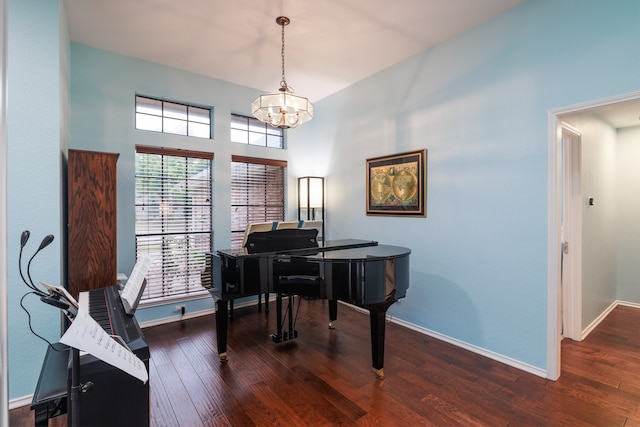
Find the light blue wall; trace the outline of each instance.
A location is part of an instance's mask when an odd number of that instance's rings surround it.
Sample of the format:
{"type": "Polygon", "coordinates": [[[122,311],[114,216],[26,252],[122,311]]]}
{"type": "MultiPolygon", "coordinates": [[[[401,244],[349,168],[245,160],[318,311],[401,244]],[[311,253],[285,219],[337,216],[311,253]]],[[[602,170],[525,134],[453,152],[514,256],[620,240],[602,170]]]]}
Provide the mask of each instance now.
{"type": "Polygon", "coordinates": [[[329,237],[349,235],[412,248],[412,279],[407,299],[390,308],[390,313],[400,319],[539,368],[546,369],[547,311],[547,115],[549,110],[586,101],[640,90],[640,2],[633,0],[606,2],[598,0],[539,0],[527,2],[463,34],[316,103],[316,119],[300,129],[290,149],[298,170],[314,167],[326,169],[329,237]],[[369,217],[365,215],[365,158],[423,148],[428,148],[428,218],[412,219],[369,217]],[[304,156],[306,151],[312,152],[322,146],[322,161],[304,156]]]}
{"type": "Polygon", "coordinates": [[[581,114],[569,120],[569,124],[578,130],[581,135],[582,235],[582,311],[581,326],[583,331],[592,325],[616,300],[616,262],[617,256],[616,239],[617,219],[620,213],[617,203],[618,196],[616,187],[617,131],[594,114],[581,114]],[[587,197],[594,197],[594,206],[587,205],[587,197]]]}
{"type": "Polygon", "coordinates": [[[640,265],[639,261],[640,247],[640,224],[638,220],[640,216],[640,170],[638,166],[640,159],[640,126],[618,131],[617,172],[617,208],[619,213],[617,217],[617,296],[619,300],[640,304],[640,265]]]}
{"type": "MultiPolygon", "coordinates": [[[[214,249],[230,248],[230,162],[232,154],[259,157],[267,156],[288,161],[289,153],[284,150],[230,143],[230,113],[250,115],[250,103],[261,93],[257,90],[229,83],[92,48],[85,45],[71,43],[71,129],[70,148],[119,153],[117,176],[118,271],[129,274],[135,262],[134,197],[134,166],[136,145],[160,146],[209,152],[214,152],[213,177],[214,214],[214,249]],[[214,140],[135,130],[135,94],[139,94],[214,108],[214,140]]],[[[173,310],[178,302],[165,305],[139,309],[135,315],[141,323],[180,317],[173,310]]],[[[213,299],[206,293],[201,300],[185,302],[188,314],[213,308],[213,299]]]]}
{"type": "MultiPolygon", "coordinates": [[[[60,283],[62,254],[61,243],[61,167],[61,151],[64,146],[63,133],[66,128],[62,93],[67,90],[61,57],[65,57],[65,30],[59,27],[59,2],[55,0],[9,0],[8,5],[8,142],[7,223],[8,253],[9,383],[9,398],[24,397],[33,393],[47,345],[29,332],[29,319],[20,306],[21,297],[29,290],[22,282],[18,271],[19,245],[21,233],[26,229],[31,230],[31,238],[25,248],[24,266],[35,251],[46,234],[53,234],[55,238],[52,244],[41,252],[32,264],[31,275],[36,283],[40,280],[56,284],[60,283]]],[[[35,296],[28,296],[23,303],[31,314],[31,325],[38,334],[55,342],[59,336],[59,310],[44,304],[35,296]]]]}
{"type": "MultiPolygon", "coordinates": [[[[483,25],[371,77],[316,104],[316,119],[290,133],[288,151],[269,153],[289,161],[290,184],[297,176],[315,174],[327,176],[327,237],[360,237],[412,248],[412,282],[407,298],[389,310],[393,316],[535,367],[546,368],[546,344],[547,110],[638,90],[640,63],[640,3],[635,0],[530,0],[483,25]],[[425,220],[365,216],[364,172],[365,158],[420,148],[428,148],[428,216],[425,220]]],[[[258,94],[255,90],[73,44],[71,48],[70,147],[118,152],[118,269],[129,272],[134,262],[133,215],[133,147],[137,144],[166,146],[214,152],[215,248],[229,247],[229,161],[232,154],[265,155],[257,148],[229,143],[228,118],[230,112],[247,114],[249,102],[258,94]],[[133,96],[137,93],[214,106],[216,131],[214,142],[134,131],[133,96]]],[[[43,106],[42,111],[59,111],[59,93],[48,92],[57,85],[60,72],[56,1],[11,0],[10,64],[10,102],[21,108],[10,112],[9,242],[18,242],[21,228],[31,227],[35,238],[61,228],[59,188],[60,122],[56,114],[48,115],[32,129],[25,107],[43,106]],[[31,79],[52,83],[34,93],[31,79]],[[29,145],[38,140],[37,151],[29,145]],[[27,15],[31,32],[26,32],[27,15]]],[[[44,347],[25,332],[24,319],[16,308],[19,282],[11,271],[9,304],[13,306],[10,339],[11,398],[32,393],[44,347]]],[[[59,279],[58,241],[39,262],[35,278],[55,281],[59,279]]],[[[166,317],[171,307],[154,310],[150,318],[166,317]]],[[[15,246],[9,254],[9,265],[16,264],[15,246]]],[[[294,185],[287,200],[293,201],[294,185]]]]}

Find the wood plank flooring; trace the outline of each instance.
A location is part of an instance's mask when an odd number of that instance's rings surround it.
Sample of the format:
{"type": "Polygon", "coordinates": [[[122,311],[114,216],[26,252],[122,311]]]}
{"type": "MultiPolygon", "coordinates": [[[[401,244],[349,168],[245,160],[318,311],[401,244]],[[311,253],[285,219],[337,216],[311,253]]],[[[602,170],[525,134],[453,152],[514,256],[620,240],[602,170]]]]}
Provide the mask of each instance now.
{"type": "MultiPolygon", "coordinates": [[[[640,426],[640,309],[618,306],[582,343],[565,339],[562,344],[562,377],[557,381],[548,381],[388,322],[385,361],[385,380],[376,380],[371,368],[368,316],[341,304],[335,331],[327,329],[328,307],[326,301],[302,299],[300,307],[297,340],[275,345],[269,336],[275,329],[274,304],[269,318],[253,307],[237,310],[229,329],[229,362],[220,363],[216,353],[214,315],[144,329],[152,354],[150,372],[152,426],[402,426],[640,426]]],[[[10,411],[10,426],[33,425],[33,413],[26,407],[10,411]]],[[[64,425],[66,416],[51,420],[50,425],[64,425]]]]}

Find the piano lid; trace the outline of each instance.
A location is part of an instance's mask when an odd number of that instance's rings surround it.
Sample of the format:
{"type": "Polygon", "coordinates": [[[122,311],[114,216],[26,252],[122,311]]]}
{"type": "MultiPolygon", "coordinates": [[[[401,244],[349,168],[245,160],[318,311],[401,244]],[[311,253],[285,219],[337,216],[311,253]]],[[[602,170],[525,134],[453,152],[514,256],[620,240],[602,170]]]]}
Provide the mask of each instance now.
{"type": "MultiPolygon", "coordinates": [[[[341,247],[331,250],[323,251],[313,255],[304,255],[305,260],[310,261],[327,261],[344,262],[373,261],[408,256],[411,252],[410,248],[388,245],[374,245],[370,246],[363,246],[341,247]]],[[[291,254],[291,258],[295,258],[297,254],[291,254]]]]}

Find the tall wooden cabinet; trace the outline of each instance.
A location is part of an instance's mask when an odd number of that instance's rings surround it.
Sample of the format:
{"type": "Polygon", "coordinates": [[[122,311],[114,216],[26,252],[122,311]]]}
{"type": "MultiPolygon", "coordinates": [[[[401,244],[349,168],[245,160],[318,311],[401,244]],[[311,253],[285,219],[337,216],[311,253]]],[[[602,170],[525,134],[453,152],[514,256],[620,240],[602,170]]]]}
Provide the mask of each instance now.
{"type": "Polygon", "coordinates": [[[117,231],[116,190],[116,165],[118,154],[69,149],[68,154],[68,267],[68,290],[75,298],[81,291],[113,285],[117,279],[117,231]]]}

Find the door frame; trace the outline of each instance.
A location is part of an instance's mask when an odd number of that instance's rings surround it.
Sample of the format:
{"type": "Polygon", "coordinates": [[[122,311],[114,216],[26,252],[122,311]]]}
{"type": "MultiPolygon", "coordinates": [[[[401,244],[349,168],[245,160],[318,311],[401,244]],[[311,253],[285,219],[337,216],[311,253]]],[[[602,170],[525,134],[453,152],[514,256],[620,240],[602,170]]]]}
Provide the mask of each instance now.
{"type": "Polygon", "coordinates": [[[581,132],[566,123],[560,122],[560,141],[563,151],[563,196],[561,234],[562,249],[561,254],[561,299],[560,306],[562,311],[561,326],[562,337],[582,341],[582,335],[582,191],[581,132]],[[564,245],[569,245],[566,251],[564,245]]]}
{"type": "Polygon", "coordinates": [[[560,376],[561,356],[562,322],[561,245],[563,165],[562,146],[561,115],[584,112],[600,107],[640,99],[640,91],[592,101],[551,110],[548,111],[548,181],[547,263],[547,378],[554,380],[560,376]]]}

